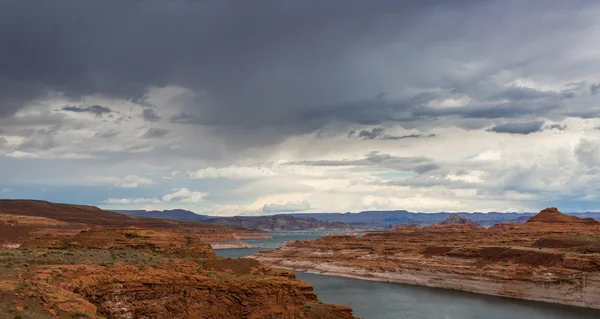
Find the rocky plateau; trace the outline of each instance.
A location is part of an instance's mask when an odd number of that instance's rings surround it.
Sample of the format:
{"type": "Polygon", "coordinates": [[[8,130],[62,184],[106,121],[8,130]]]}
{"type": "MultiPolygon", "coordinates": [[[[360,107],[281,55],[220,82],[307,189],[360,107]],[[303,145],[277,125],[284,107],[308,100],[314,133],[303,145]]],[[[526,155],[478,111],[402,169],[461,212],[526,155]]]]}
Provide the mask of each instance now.
{"type": "Polygon", "coordinates": [[[353,319],[352,311],[348,306],[324,304],[320,301],[310,285],[297,279],[292,271],[273,268],[251,259],[223,259],[216,256],[208,241],[226,238],[230,240],[263,235],[235,227],[210,225],[135,218],[103,211],[94,207],[40,202],[15,201],[10,203],[0,201],[0,236],[2,243],[0,250],[0,318],[93,318],[102,319],[203,318],[210,319],[227,318],[270,319],[353,319]]]}

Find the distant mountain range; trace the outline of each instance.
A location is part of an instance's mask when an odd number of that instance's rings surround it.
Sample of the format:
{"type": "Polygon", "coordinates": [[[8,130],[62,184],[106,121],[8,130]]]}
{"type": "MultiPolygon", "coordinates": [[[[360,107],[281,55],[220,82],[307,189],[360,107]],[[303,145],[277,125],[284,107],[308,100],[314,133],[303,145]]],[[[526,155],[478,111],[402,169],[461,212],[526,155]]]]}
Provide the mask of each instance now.
{"type": "Polygon", "coordinates": [[[200,222],[218,225],[240,226],[249,229],[266,231],[289,230],[350,230],[355,229],[350,225],[343,222],[333,221],[331,222],[308,217],[295,217],[291,215],[250,216],[245,216],[225,217],[201,215],[185,210],[176,209],[176,210],[155,211],[135,210],[115,210],[115,212],[131,216],[189,221],[200,222]]]}
{"type": "MultiPolygon", "coordinates": [[[[479,212],[471,213],[464,212],[456,213],[443,212],[435,213],[416,213],[403,210],[396,210],[394,211],[366,211],[358,213],[316,213],[294,214],[291,216],[300,217],[309,217],[321,220],[334,221],[341,221],[357,227],[364,226],[376,226],[383,227],[398,224],[407,224],[428,225],[440,223],[453,214],[467,217],[474,222],[483,226],[490,226],[496,224],[509,222],[524,223],[536,213],[507,213],[493,212],[483,213],[479,212]]],[[[593,218],[600,221],[600,212],[583,212],[581,213],[569,213],[571,215],[583,218],[593,218]]]]}
{"type": "MultiPolygon", "coordinates": [[[[251,229],[270,231],[275,230],[339,229],[366,228],[383,228],[401,224],[431,225],[440,223],[453,214],[467,217],[474,222],[483,226],[491,226],[495,224],[509,222],[523,223],[536,214],[532,213],[505,213],[495,212],[483,213],[479,212],[471,213],[464,212],[458,213],[441,212],[437,213],[415,213],[404,210],[384,211],[366,211],[358,213],[301,213],[264,216],[244,216],[228,217],[201,215],[186,210],[177,209],[173,210],[156,211],[134,210],[115,210],[115,212],[131,216],[201,222],[214,224],[240,226],[251,229]]],[[[600,212],[580,212],[568,214],[583,218],[593,218],[600,221],[600,212]]]]}

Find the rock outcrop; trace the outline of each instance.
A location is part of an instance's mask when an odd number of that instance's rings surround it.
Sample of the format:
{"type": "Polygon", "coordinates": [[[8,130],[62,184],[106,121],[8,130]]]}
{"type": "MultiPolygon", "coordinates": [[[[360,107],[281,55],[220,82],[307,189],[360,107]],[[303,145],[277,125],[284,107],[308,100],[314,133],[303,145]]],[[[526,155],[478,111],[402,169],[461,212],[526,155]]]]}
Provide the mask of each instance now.
{"type": "Polygon", "coordinates": [[[74,233],[82,229],[97,226],[108,228],[115,228],[138,227],[148,229],[153,229],[197,235],[204,240],[234,240],[254,238],[268,238],[265,234],[248,230],[244,228],[185,221],[180,221],[137,217],[133,217],[113,212],[103,210],[93,206],[65,204],[34,200],[8,200],[0,199],[0,216],[13,215],[23,216],[28,218],[37,217],[45,218],[65,223],[61,225],[20,225],[12,225],[14,231],[20,229],[24,232],[30,232],[39,233],[38,229],[50,233],[63,233],[67,231],[74,233]]]}
{"type": "Polygon", "coordinates": [[[26,247],[32,248],[61,249],[71,248],[76,249],[124,249],[145,250],[175,257],[188,258],[216,258],[214,251],[208,243],[202,241],[200,237],[195,235],[189,235],[144,229],[132,227],[123,229],[107,229],[97,226],[87,230],[85,230],[75,235],[69,236],[46,235],[38,237],[31,243],[27,243],[26,247]]]}
{"type": "Polygon", "coordinates": [[[94,227],[74,235],[43,235],[28,243],[27,249],[0,249],[0,264],[10,264],[11,268],[1,270],[0,297],[8,296],[17,309],[24,309],[25,305],[40,307],[48,314],[62,318],[100,318],[123,319],[142,318],[149,319],[242,318],[265,319],[286,318],[309,319],[353,319],[352,310],[347,306],[325,304],[319,301],[309,284],[296,279],[293,272],[275,269],[250,259],[219,259],[208,244],[200,240],[199,236],[136,228],[114,229],[94,227]]]}
{"type": "Polygon", "coordinates": [[[237,226],[255,230],[267,231],[290,230],[351,230],[354,228],[348,224],[341,222],[330,222],[323,220],[320,221],[313,218],[302,218],[289,215],[275,215],[271,216],[243,216],[229,217],[213,218],[205,220],[204,222],[213,224],[224,225],[237,226]]]}
{"type": "Polygon", "coordinates": [[[231,260],[221,259],[216,256],[208,241],[266,237],[265,235],[237,227],[130,217],[88,206],[57,204],[40,201],[0,200],[0,270],[0,318],[9,313],[10,317],[59,318],[161,319],[230,318],[269,319],[353,319],[352,310],[346,306],[325,304],[319,301],[311,286],[295,278],[293,272],[274,269],[254,260],[241,259],[231,260]]]}
{"type": "Polygon", "coordinates": [[[456,225],[475,224],[472,220],[465,216],[456,214],[450,214],[445,220],[440,223],[442,225],[456,225]]]}
{"type": "Polygon", "coordinates": [[[411,227],[400,228],[386,232],[369,232],[362,237],[348,236],[330,236],[311,241],[297,241],[273,251],[259,253],[251,257],[274,266],[370,280],[387,281],[461,290],[486,294],[596,308],[600,308],[600,227],[596,222],[564,215],[553,208],[541,212],[530,221],[522,225],[514,223],[496,226],[486,229],[470,224],[435,225],[423,228],[411,227]]]}
{"type": "Polygon", "coordinates": [[[561,213],[556,207],[550,207],[552,208],[547,208],[541,211],[537,214],[529,219],[524,223],[529,224],[539,224],[537,223],[546,224],[575,224],[596,225],[600,225],[600,223],[592,218],[579,218],[575,216],[572,216],[561,213]]]}
{"type": "MultiPolygon", "coordinates": [[[[81,317],[98,318],[99,314],[108,318],[266,318],[332,318],[349,319],[353,318],[351,309],[344,306],[328,305],[320,302],[310,285],[296,279],[291,272],[273,270],[258,263],[252,267],[226,267],[206,268],[196,263],[184,262],[179,263],[159,265],[155,267],[139,267],[117,264],[109,266],[58,266],[52,269],[46,268],[34,268],[30,272],[32,286],[39,287],[39,293],[46,307],[56,313],[72,312],[79,313],[81,317]],[[326,313],[327,317],[313,316],[313,307],[326,313]]],[[[244,261],[213,260],[213,266],[226,261],[230,264],[244,261]]]]}

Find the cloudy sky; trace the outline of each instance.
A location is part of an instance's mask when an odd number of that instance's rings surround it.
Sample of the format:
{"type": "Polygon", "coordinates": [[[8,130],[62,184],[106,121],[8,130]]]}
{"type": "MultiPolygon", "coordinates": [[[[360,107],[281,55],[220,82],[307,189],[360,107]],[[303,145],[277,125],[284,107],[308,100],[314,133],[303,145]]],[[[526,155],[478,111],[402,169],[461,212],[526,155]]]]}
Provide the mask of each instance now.
{"type": "Polygon", "coordinates": [[[0,3],[0,198],[30,198],[96,205],[109,209],[180,208],[216,215],[251,215],[287,212],[326,212],[401,209],[416,211],[535,211],[554,204],[564,211],[600,210],[600,14],[598,1],[526,0],[428,0],[210,1],[175,0],[99,1],[60,0],[5,0],[0,3]]]}

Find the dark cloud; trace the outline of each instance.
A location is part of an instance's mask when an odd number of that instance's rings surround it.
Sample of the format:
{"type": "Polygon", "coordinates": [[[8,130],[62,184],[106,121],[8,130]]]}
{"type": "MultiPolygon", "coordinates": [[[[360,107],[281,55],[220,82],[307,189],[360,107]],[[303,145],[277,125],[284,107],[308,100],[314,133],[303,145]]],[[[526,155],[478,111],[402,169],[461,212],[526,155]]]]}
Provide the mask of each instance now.
{"type": "Polygon", "coordinates": [[[418,166],[413,169],[414,171],[420,174],[423,174],[437,169],[441,168],[441,166],[437,164],[433,163],[428,163],[430,164],[426,164],[420,165],[418,166]]]}
{"type": "Polygon", "coordinates": [[[598,93],[599,91],[600,93],[600,83],[596,84],[592,84],[590,87],[590,92],[594,95],[598,93]]]}
{"type": "Polygon", "coordinates": [[[557,124],[553,124],[551,125],[546,125],[544,129],[550,130],[554,130],[563,131],[567,129],[567,125],[557,124]]]}
{"type": "Polygon", "coordinates": [[[111,138],[117,136],[120,132],[116,130],[110,129],[102,132],[98,132],[94,135],[97,137],[102,138],[111,138]]]}
{"type": "MultiPolygon", "coordinates": [[[[382,0],[372,4],[361,0],[303,1],[122,1],[29,0],[0,2],[0,19],[6,27],[0,29],[3,48],[0,52],[0,118],[14,115],[25,103],[57,92],[77,102],[90,94],[126,100],[144,107],[142,117],[149,122],[160,120],[159,114],[169,117],[170,123],[221,127],[218,137],[244,145],[273,142],[294,134],[316,131],[331,123],[348,122],[363,125],[383,125],[387,122],[432,122],[448,118],[495,119],[561,113],[563,98],[575,98],[576,80],[569,79],[566,92],[545,91],[511,85],[512,78],[528,78],[532,73],[558,81],[555,75],[578,68],[570,63],[552,63],[577,41],[576,34],[587,22],[573,18],[589,4],[569,5],[557,1],[541,10],[538,5],[516,1],[408,1],[382,0]],[[148,94],[150,88],[164,88],[168,86],[179,87],[182,93],[162,105],[154,105],[148,94]],[[472,97],[473,101],[457,107],[432,108],[430,102],[462,94],[472,97]],[[504,83],[500,80],[505,73],[511,78],[504,83]],[[564,33],[570,36],[556,38],[564,33]]],[[[82,107],[70,107],[70,111],[83,112],[82,107]]],[[[89,113],[106,114],[100,108],[89,113]]],[[[361,138],[371,139],[372,130],[361,138]]]]}
{"type": "Polygon", "coordinates": [[[372,139],[384,137],[383,136],[385,132],[385,129],[381,128],[374,128],[369,131],[370,130],[361,130],[358,135],[358,137],[365,139],[372,139]]]}
{"type": "MultiPolygon", "coordinates": [[[[407,139],[424,138],[428,138],[435,137],[435,134],[413,134],[398,136],[390,135],[385,133],[385,128],[377,127],[370,130],[361,130],[356,137],[366,140],[380,139],[381,140],[398,140],[407,139]]],[[[348,133],[348,137],[351,138],[355,134],[356,130],[353,130],[348,133]]]]}
{"type": "Polygon", "coordinates": [[[517,101],[540,99],[551,97],[556,95],[556,92],[550,91],[542,91],[530,88],[513,86],[506,89],[498,93],[493,95],[488,98],[490,100],[500,100],[505,99],[517,101]]]}
{"type": "Polygon", "coordinates": [[[158,116],[155,110],[151,108],[147,108],[143,110],[142,115],[143,119],[147,121],[154,122],[156,122],[160,120],[161,118],[162,117],[158,116]]]}
{"type": "Polygon", "coordinates": [[[30,130],[27,135],[29,135],[18,145],[17,149],[23,151],[28,151],[49,150],[55,147],[59,146],[59,144],[56,140],[55,136],[60,132],[61,129],[59,125],[51,127],[37,130],[30,130]]]}
{"type": "Polygon", "coordinates": [[[143,138],[151,139],[152,138],[157,138],[165,136],[171,131],[167,129],[155,128],[150,128],[143,136],[143,138]]]}
{"type": "Polygon", "coordinates": [[[494,126],[487,131],[499,133],[519,134],[526,135],[537,132],[541,131],[545,121],[534,121],[532,122],[526,122],[508,123],[500,125],[494,126]]]}
{"type": "Polygon", "coordinates": [[[109,108],[104,106],[98,105],[94,105],[85,107],[81,106],[66,106],[61,109],[64,111],[74,112],[81,113],[89,113],[93,114],[97,116],[102,116],[105,114],[111,113],[113,111],[109,108]]]}
{"type": "Polygon", "coordinates": [[[325,166],[328,167],[347,166],[370,167],[376,167],[385,168],[398,171],[413,171],[419,174],[423,174],[441,168],[441,166],[430,159],[425,157],[400,157],[387,154],[383,154],[378,152],[373,152],[365,156],[365,158],[357,160],[330,160],[308,161],[289,162],[287,165],[325,166]]]}
{"type": "Polygon", "coordinates": [[[495,119],[498,118],[517,118],[532,115],[546,114],[558,109],[562,106],[558,100],[553,98],[545,103],[534,104],[524,101],[483,105],[479,105],[456,107],[439,108],[423,107],[415,109],[413,116],[417,118],[433,118],[447,116],[456,116],[466,118],[495,119]]]}
{"type": "Polygon", "coordinates": [[[383,136],[382,140],[398,140],[407,139],[426,138],[431,138],[436,136],[436,134],[432,134],[414,134],[399,136],[395,136],[387,135],[383,136]]]}
{"type": "Polygon", "coordinates": [[[183,124],[197,124],[200,123],[196,121],[194,116],[192,114],[188,114],[188,113],[183,112],[178,114],[171,117],[170,116],[170,120],[172,123],[183,124]]]}

